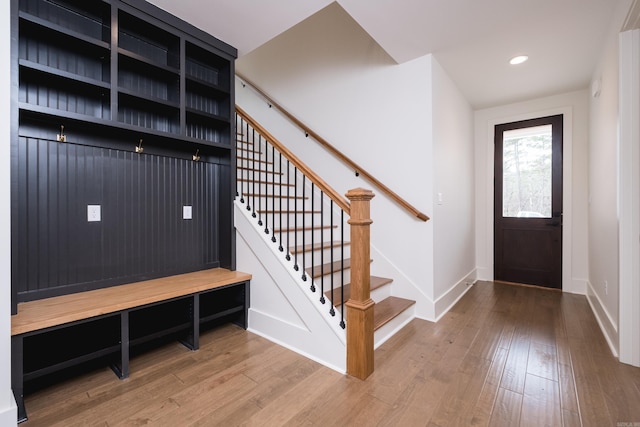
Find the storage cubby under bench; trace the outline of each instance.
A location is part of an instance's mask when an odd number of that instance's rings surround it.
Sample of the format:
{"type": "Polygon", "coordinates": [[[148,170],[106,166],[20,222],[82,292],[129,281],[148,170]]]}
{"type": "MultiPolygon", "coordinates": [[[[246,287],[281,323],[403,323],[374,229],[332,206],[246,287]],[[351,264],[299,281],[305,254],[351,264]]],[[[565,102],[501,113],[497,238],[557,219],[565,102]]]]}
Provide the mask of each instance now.
{"type": "Polygon", "coordinates": [[[24,402],[24,382],[38,378],[94,359],[107,358],[119,379],[128,378],[130,350],[136,346],[165,337],[175,337],[191,350],[198,350],[200,330],[222,322],[233,322],[246,329],[249,303],[249,290],[250,274],[218,268],[183,274],[27,302],[18,304],[18,313],[12,317],[12,386],[18,405],[18,419],[23,422],[27,418],[24,402]]]}

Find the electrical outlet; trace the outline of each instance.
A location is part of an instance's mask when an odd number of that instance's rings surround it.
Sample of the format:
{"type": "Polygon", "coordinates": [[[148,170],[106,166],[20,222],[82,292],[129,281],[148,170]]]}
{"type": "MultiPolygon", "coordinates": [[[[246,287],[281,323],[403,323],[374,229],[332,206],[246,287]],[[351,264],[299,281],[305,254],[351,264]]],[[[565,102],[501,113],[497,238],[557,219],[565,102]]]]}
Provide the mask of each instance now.
{"type": "Polygon", "coordinates": [[[101,206],[99,205],[87,205],[87,221],[90,222],[100,222],[101,220],[101,206]]]}
{"type": "Polygon", "coordinates": [[[608,281],[605,280],[604,283],[605,290],[605,294],[608,295],[608,281]]]}

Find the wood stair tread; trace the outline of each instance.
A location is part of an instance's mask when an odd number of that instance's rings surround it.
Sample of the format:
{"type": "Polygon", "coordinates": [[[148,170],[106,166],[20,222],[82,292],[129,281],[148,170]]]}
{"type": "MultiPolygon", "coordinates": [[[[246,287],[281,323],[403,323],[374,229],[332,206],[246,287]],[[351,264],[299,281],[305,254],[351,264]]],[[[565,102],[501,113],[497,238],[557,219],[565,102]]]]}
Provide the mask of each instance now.
{"type": "Polygon", "coordinates": [[[293,210],[275,210],[264,209],[260,210],[257,210],[258,213],[267,214],[273,214],[271,213],[280,214],[318,214],[322,213],[322,211],[316,210],[304,210],[302,209],[297,211],[293,210]]]}
{"type": "Polygon", "coordinates": [[[327,275],[341,270],[350,268],[350,259],[347,258],[343,260],[339,260],[332,263],[328,263],[321,265],[315,266],[307,270],[307,274],[313,278],[321,277],[321,275],[327,275]]]}
{"type": "MultiPolygon", "coordinates": [[[[296,229],[294,228],[276,228],[272,231],[275,233],[286,232],[305,231],[309,231],[325,229],[330,229],[331,227],[332,226],[322,226],[324,227],[316,226],[307,226],[305,227],[300,227],[296,229]]],[[[332,227],[336,228],[336,226],[332,227]]]]}
{"type": "MultiPolygon", "coordinates": [[[[392,280],[394,279],[375,276],[370,276],[370,292],[394,281],[392,280]]],[[[351,284],[349,283],[344,286],[343,290],[344,294],[344,301],[346,302],[350,297],[350,292],[351,284]]],[[[341,301],[333,301],[331,298],[331,290],[327,290],[329,291],[325,291],[325,297],[332,301],[332,302],[335,307],[339,307],[341,301]]],[[[339,296],[339,289],[333,291],[339,296]]]]}
{"type": "Polygon", "coordinates": [[[262,153],[261,151],[250,149],[252,148],[236,147],[237,151],[242,151],[246,153],[255,154],[261,155],[262,153]]]}
{"type": "Polygon", "coordinates": [[[272,165],[273,163],[272,161],[268,161],[259,159],[254,159],[242,156],[237,156],[236,158],[237,160],[241,160],[248,161],[256,163],[264,163],[272,165]]]}
{"type": "Polygon", "coordinates": [[[271,174],[278,175],[284,175],[282,174],[284,173],[271,170],[264,170],[257,168],[259,169],[249,167],[237,166],[236,169],[240,170],[244,170],[257,173],[271,174]]]}
{"type": "Polygon", "coordinates": [[[415,301],[397,297],[391,296],[374,305],[374,331],[377,330],[392,320],[408,308],[415,304],[415,301]]]}
{"type": "Polygon", "coordinates": [[[243,196],[248,197],[256,197],[275,198],[292,199],[305,200],[309,198],[309,197],[298,196],[292,195],[287,196],[286,194],[282,195],[278,194],[272,194],[252,193],[243,193],[243,196]]]}
{"type": "MultiPolygon", "coordinates": [[[[338,272],[344,269],[345,270],[350,268],[350,257],[345,259],[319,265],[318,265],[306,270],[308,275],[314,278],[318,278],[322,275],[328,275],[333,273],[338,272]]],[[[374,260],[370,260],[371,263],[374,260]]]]}
{"type": "Polygon", "coordinates": [[[251,183],[269,185],[282,186],[295,187],[295,184],[291,183],[281,182],[283,183],[261,180],[254,180],[246,178],[237,178],[238,183],[239,182],[247,182],[251,183]]]}
{"type": "MultiPolygon", "coordinates": [[[[340,250],[341,241],[335,241],[333,242],[320,242],[312,244],[308,244],[303,246],[302,245],[292,249],[292,254],[306,253],[312,251],[323,249],[329,249],[333,246],[335,249],[333,250],[340,250]]],[[[345,246],[349,246],[350,242],[347,241],[343,243],[345,246]]]]}

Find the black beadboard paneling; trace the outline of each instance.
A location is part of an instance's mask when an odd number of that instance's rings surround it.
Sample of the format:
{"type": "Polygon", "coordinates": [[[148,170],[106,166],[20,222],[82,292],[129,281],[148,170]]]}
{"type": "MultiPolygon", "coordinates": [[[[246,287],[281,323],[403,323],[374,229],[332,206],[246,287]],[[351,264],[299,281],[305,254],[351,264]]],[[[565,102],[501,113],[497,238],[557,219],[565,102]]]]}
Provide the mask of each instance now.
{"type": "Polygon", "coordinates": [[[229,166],[106,148],[79,145],[21,136],[14,152],[12,174],[16,190],[14,197],[19,214],[13,217],[13,230],[18,243],[14,247],[16,266],[12,279],[20,302],[218,266],[220,262],[220,227],[230,228],[229,212],[220,213],[218,200],[221,195],[229,196],[228,182],[229,166]],[[87,222],[87,207],[91,204],[101,204],[102,222],[87,222]],[[193,220],[182,220],[183,205],[193,205],[193,220]]]}

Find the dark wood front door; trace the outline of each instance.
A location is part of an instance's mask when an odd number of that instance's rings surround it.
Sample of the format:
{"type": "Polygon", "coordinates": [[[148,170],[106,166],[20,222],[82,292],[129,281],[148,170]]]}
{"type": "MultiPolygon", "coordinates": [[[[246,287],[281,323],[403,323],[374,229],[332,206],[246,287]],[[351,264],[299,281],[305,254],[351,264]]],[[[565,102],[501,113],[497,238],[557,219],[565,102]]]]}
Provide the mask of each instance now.
{"type": "Polygon", "coordinates": [[[494,263],[494,275],[496,280],[562,289],[562,161],[563,115],[553,116],[499,125],[495,126],[494,263]]]}

